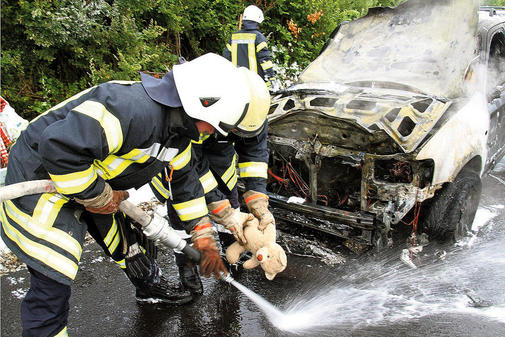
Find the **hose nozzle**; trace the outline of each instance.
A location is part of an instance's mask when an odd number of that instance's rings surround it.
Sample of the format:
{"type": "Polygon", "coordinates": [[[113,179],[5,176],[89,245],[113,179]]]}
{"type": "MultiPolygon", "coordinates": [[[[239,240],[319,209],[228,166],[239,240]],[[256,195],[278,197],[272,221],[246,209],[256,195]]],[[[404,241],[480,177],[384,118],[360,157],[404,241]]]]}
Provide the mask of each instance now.
{"type": "Polygon", "coordinates": [[[220,280],[224,281],[228,283],[230,283],[234,280],[230,273],[225,274],[224,272],[220,272],[220,280]]]}

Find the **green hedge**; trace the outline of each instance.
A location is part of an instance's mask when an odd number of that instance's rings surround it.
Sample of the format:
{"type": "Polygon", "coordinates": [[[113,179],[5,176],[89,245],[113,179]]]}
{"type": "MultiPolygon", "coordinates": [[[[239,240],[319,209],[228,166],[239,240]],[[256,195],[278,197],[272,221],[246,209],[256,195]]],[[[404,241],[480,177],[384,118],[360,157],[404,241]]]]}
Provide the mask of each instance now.
{"type": "Polygon", "coordinates": [[[215,52],[220,54],[230,34],[237,28],[238,19],[245,6],[255,4],[264,10],[266,19],[261,28],[274,52],[274,61],[280,68],[279,72],[282,80],[292,79],[317,55],[328,36],[342,20],[351,20],[366,14],[368,8],[376,6],[395,6],[402,0],[260,0],[252,1],[212,0],[3,0],[1,11],[2,55],[1,93],[24,118],[30,119],[62,100],[92,85],[113,79],[138,80],[138,71],[167,72],[181,55],[189,60],[207,52],[215,52]]]}

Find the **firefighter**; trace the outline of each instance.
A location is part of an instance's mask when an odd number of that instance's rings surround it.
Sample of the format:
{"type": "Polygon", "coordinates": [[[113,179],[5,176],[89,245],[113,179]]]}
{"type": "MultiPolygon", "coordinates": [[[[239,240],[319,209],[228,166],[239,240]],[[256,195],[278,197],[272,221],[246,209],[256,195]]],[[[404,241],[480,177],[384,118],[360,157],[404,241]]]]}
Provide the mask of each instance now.
{"type": "Polygon", "coordinates": [[[146,296],[166,298],[174,303],[182,303],[190,299],[188,292],[177,292],[160,273],[156,264],[144,257],[142,244],[122,232],[121,217],[117,212],[120,202],[128,197],[126,190],[144,185],[168,164],[173,170],[173,175],[179,177],[171,185],[174,204],[184,200],[194,200],[192,212],[204,216],[195,221],[187,221],[184,228],[191,234],[194,247],[202,253],[201,272],[207,275],[226,272],[210,228],[202,185],[187,186],[181,177],[198,180],[191,158],[191,140],[199,140],[199,133],[211,133],[215,130],[225,135],[237,131],[254,132],[263,127],[269,105],[268,91],[260,77],[244,68],[237,68],[219,55],[207,54],[189,62],[176,66],[160,80],[142,74],[140,82],[112,81],[90,88],[57,105],[32,121],[22,133],[10,152],[6,185],[38,179],[52,179],[58,193],[48,193],[29,195],[2,203],[1,208],[2,223],[1,236],[8,248],[27,264],[31,279],[30,289],[21,305],[23,336],[66,336],[71,284],[77,273],[85,234],[88,229],[96,237],[103,238],[100,243],[114,260],[136,265],[141,268],[126,268],[128,277],[141,277],[132,281],[140,292],[146,296]]]}
{"type": "MultiPolygon", "coordinates": [[[[266,194],[267,163],[268,159],[267,146],[267,122],[258,135],[230,134],[226,137],[216,134],[212,136],[202,135],[199,141],[194,141],[192,146],[193,156],[199,176],[199,182],[203,187],[208,210],[211,212],[211,217],[216,223],[222,248],[224,249],[236,240],[240,242],[245,242],[240,224],[234,223],[233,213],[240,208],[239,198],[237,190],[237,164],[239,169],[239,175],[244,183],[246,190],[244,197],[248,210],[260,219],[260,229],[271,223],[275,223],[274,217],[268,209],[268,198],[266,194]]],[[[162,202],[167,202],[167,211],[172,227],[179,231],[180,235],[184,237],[184,221],[189,219],[180,214],[179,207],[170,200],[169,184],[170,180],[170,172],[166,169],[155,177],[150,184],[155,196],[162,202]]],[[[179,271],[179,275],[182,285],[196,295],[201,295],[203,291],[202,284],[197,269],[185,255],[176,251],[175,260],[179,271]]]]}
{"type": "Polygon", "coordinates": [[[229,60],[235,65],[241,67],[245,67],[259,74],[265,81],[270,91],[275,90],[272,87],[274,83],[275,72],[273,68],[271,53],[267,46],[267,42],[265,37],[259,30],[259,26],[264,20],[263,11],[256,6],[251,5],[245,8],[242,17],[242,29],[232,34],[230,39],[223,51],[223,56],[229,60]]]}

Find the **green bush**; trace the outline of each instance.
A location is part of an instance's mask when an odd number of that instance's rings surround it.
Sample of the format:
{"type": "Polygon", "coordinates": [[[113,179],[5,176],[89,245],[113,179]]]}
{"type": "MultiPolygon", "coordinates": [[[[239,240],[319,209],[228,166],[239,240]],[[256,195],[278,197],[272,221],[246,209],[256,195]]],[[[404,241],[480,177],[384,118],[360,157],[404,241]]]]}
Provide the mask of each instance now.
{"type": "Polygon", "coordinates": [[[341,21],[355,19],[365,14],[370,6],[394,6],[401,1],[359,0],[258,0],[254,1],[214,0],[3,0],[1,14],[2,54],[1,62],[2,70],[1,82],[2,94],[24,118],[31,119],[51,106],[90,86],[113,79],[139,80],[138,71],[165,73],[182,56],[189,60],[208,52],[221,53],[231,33],[236,30],[240,14],[247,5],[255,4],[264,10],[266,19],[261,28],[274,52],[274,61],[279,67],[281,80],[292,80],[312,60],[316,57],[329,35],[341,21]]]}

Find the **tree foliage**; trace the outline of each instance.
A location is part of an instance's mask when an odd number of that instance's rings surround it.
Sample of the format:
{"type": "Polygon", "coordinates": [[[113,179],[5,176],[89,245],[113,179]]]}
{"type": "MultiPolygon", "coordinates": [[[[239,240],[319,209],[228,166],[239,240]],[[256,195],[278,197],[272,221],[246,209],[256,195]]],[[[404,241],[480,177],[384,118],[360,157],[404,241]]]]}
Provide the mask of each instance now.
{"type": "MultiPolygon", "coordinates": [[[[208,52],[221,53],[230,34],[237,29],[239,17],[245,7],[250,4],[255,4],[263,10],[266,18],[261,28],[274,52],[274,60],[281,70],[280,74],[285,79],[293,78],[311,61],[316,57],[330,34],[342,21],[355,19],[365,15],[371,6],[397,6],[403,0],[237,0],[3,0],[1,14],[2,54],[1,62],[2,70],[1,78],[2,94],[23,117],[30,119],[60,101],[92,85],[114,79],[139,80],[138,71],[165,73],[182,56],[189,60],[208,52]]],[[[505,1],[490,1],[496,6],[505,1]]]]}

